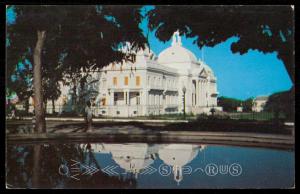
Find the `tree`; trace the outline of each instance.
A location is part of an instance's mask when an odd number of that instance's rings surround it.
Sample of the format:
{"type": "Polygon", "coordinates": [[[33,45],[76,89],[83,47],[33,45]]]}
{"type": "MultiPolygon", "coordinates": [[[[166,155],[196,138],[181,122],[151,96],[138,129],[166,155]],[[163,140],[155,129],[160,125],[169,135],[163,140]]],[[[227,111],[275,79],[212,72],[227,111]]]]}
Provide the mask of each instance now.
{"type": "Polygon", "coordinates": [[[222,96],[218,98],[218,106],[219,106],[223,107],[223,110],[227,112],[234,112],[238,109],[236,108],[242,104],[242,101],[237,99],[225,97],[222,96]]]}
{"type": "Polygon", "coordinates": [[[251,112],[252,111],[253,103],[253,98],[250,98],[246,99],[245,102],[244,100],[242,104],[243,106],[243,111],[246,112],[251,112]]]}
{"type": "Polygon", "coordinates": [[[99,169],[102,169],[95,157],[95,153],[93,153],[91,149],[87,149],[83,147],[80,147],[80,144],[39,144],[35,145],[12,145],[7,148],[9,154],[7,155],[6,180],[7,186],[15,188],[60,188],[64,185],[64,188],[80,188],[84,187],[93,188],[136,188],[136,180],[132,179],[121,179],[117,176],[110,176],[101,171],[98,172],[91,177],[89,176],[76,176],[80,178],[80,183],[76,180],[74,180],[63,175],[63,171],[59,171],[61,165],[65,165],[70,168],[74,160],[78,161],[82,164],[91,166],[95,166],[99,169]],[[87,163],[91,161],[91,164],[87,163]]]}
{"type": "Polygon", "coordinates": [[[60,89],[59,80],[52,79],[48,77],[47,77],[43,80],[46,80],[43,82],[44,94],[44,98],[45,108],[47,104],[47,100],[51,100],[52,104],[52,109],[54,114],[55,110],[55,100],[56,100],[60,97],[61,93],[60,89]]]}
{"type": "Polygon", "coordinates": [[[25,104],[25,110],[28,114],[29,106],[29,99],[32,95],[32,89],[31,85],[32,75],[32,69],[30,65],[31,64],[23,63],[19,62],[16,66],[15,70],[13,72],[10,77],[7,78],[7,96],[11,96],[14,93],[16,93],[18,97],[18,101],[24,104],[25,104]]]}
{"type": "Polygon", "coordinates": [[[235,36],[240,39],[231,45],[231,49],[233,53],[238,52],[243,55],[252,49],[256,49],[264,53],[273,52],[277,52],[278,58],[282,60],[291,79],[294,83],[294,70],[295,66],[294,59],[294,12],[292,6],[156,6],[155,9],[148,12],[150,30],[156,30],[155,34],[158,39],[165,41],[169,40],[178,28],[181,34],[186,34],[187,37],[199,37],[196,41],[199,47],[207,46],[211,47],[225,41],[229,38],[235,36]]]}
{"type": "Polygon", "coordinates": [[[128,6],[126,7],[116,6],[23,6],[13,6],[17,16],[14,25],[8,26],[9,41],[10,43],[8,52],[9,60],[8,59],[9,72],[15,65],[17,60],[26,59],[32,62],[33,66],[33,88],[35,104],[34,105],[36,121],[36,132],[46,132],[45,117],[42,83],[43,82],[42,71],[45,64],[52,65],[56,68],[63,55],[63,69],[69,69],[70,66],[72,70],[85,69],[97,69],[109,64],[111,62],[125,60],[134,60],[133,55],[120,52],[117,48],[123,43],[130,41],[135,48],[143,48],[146,40],[138,26],[141,20],[139,6],[128,6]]]}
{"type": "Polygon", "coordinates": [[[280,92],[275,93],[269,96],[268,100],[264,108],[265,111],[274,112],[275,114],[275,118],[277,119],[279,118],[279,114],[282,113],[285,115],[286,119],[293,121],[295,120],[295,92],[293,88],[292,90],[280,92]]]}

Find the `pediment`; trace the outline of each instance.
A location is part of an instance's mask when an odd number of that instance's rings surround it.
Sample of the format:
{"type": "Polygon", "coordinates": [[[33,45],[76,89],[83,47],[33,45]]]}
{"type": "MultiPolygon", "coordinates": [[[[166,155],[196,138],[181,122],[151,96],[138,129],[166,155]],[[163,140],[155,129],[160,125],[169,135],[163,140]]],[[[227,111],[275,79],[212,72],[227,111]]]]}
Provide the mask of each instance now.
{"type": "Polygon", "coordinates": [[[204,68],[203,68],[201,72],[199,73],[199,77],[206,77],[204,78],[208,77],[208,74],[204,68]]]}

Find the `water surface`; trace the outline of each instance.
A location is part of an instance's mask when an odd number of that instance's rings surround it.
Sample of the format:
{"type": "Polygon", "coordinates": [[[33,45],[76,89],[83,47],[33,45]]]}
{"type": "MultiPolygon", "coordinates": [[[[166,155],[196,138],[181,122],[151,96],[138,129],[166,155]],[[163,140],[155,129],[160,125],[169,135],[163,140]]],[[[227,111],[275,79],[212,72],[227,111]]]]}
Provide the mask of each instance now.
{"type": "Polygon", "coordinates": [[[69,143],[65,144],[11,145],[7,146],[6,171],[6,182],[8,187],[15,188],[289,188],[294,186],[294,152],[281,150],[217,145],[175,144],[120,143],[69,143]]]}

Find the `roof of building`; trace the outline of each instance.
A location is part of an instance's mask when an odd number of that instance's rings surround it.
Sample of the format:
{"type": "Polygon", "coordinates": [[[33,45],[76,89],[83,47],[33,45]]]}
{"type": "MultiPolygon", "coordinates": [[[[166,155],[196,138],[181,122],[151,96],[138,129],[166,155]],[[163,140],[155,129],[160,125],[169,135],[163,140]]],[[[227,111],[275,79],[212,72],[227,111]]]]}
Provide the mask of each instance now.
{"type": "Polygon", "coordinates": [[[158,62],[161,64],[180,63],[198,63],[196,56],[189,50],[185,48],[182,46],[181,39],[179,35],[179,32],[178,31],[173,34],[173,41],[171,47],[168,48],[164,50],[159,54],[158,58],[158,62]]]}
{"type": "Polygon", "coordinates": [[[199,146],[186,144],[187,145],[177,144],[169,144],[158,150],[160,151],[158,151],[160,159],[161,159],[167,164],[173,166],[183,166],[187,164],[195,158],[198,153],[198,150],[199,146]]]}

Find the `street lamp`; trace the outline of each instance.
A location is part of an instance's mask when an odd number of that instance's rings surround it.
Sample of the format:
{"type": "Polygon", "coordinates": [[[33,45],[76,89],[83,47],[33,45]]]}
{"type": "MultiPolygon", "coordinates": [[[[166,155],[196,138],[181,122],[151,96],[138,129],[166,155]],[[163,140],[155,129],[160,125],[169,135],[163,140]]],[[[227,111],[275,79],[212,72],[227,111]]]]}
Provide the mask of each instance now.
{"type": "Polygon", "coordinates": [[[182,89],[183,95],[183,108],[184,120],[186,118],[185,105],[185,95],[186,93],[186,89],[185,85],[182,89]]]}

